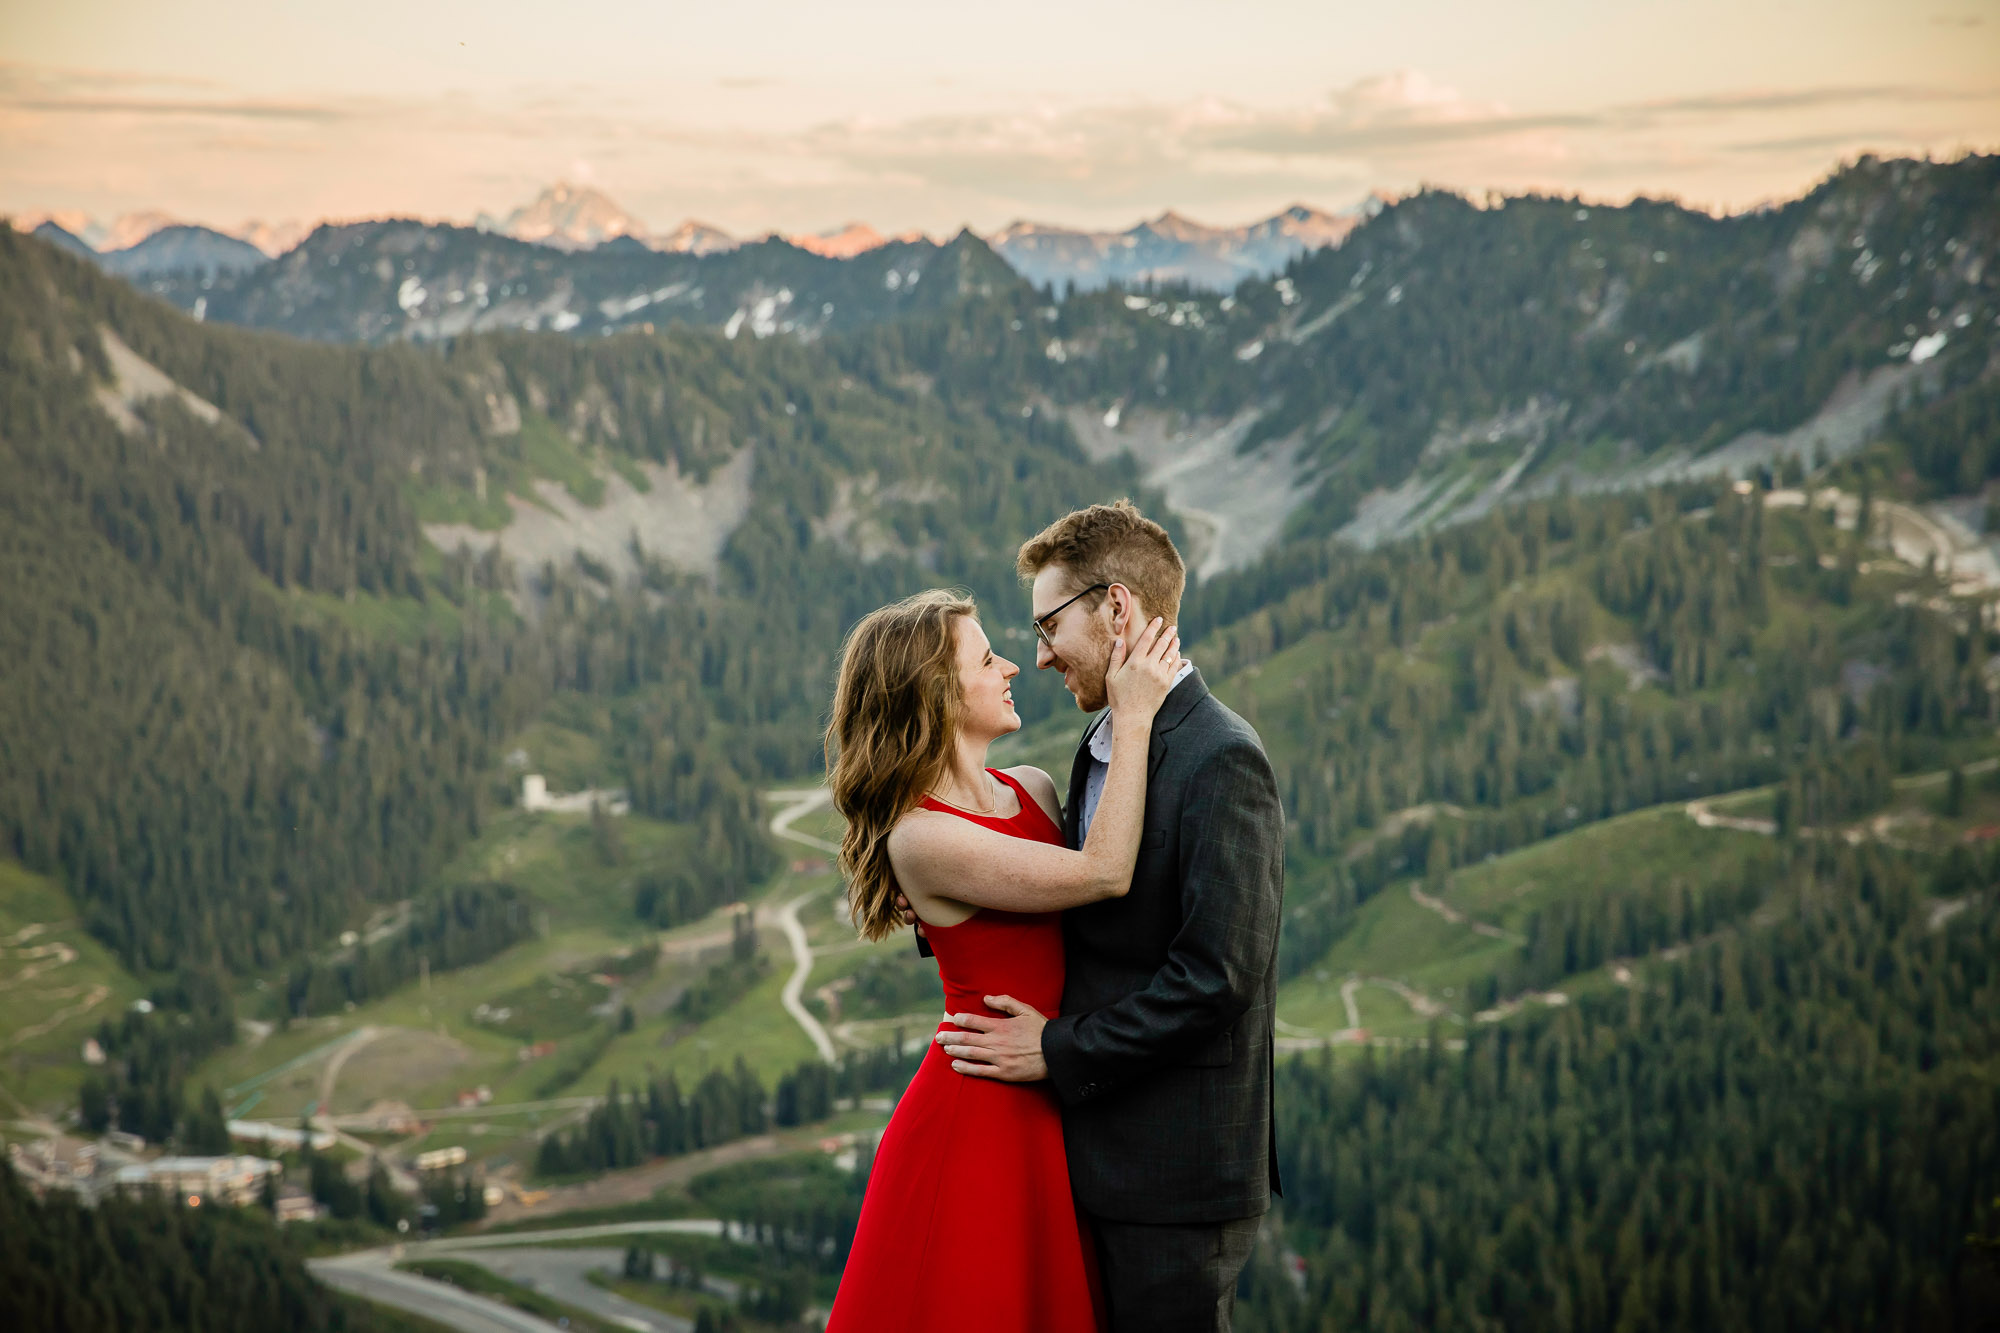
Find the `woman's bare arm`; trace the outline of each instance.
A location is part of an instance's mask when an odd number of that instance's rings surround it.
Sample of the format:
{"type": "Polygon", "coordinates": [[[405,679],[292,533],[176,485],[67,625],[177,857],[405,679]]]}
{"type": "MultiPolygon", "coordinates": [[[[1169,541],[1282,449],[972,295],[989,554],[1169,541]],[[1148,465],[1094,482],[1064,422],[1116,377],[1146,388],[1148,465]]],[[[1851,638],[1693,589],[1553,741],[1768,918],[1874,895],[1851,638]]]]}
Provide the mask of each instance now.
{"type": "Polygon", "coordinates": [[[942,926],[963,917],[954,906],[1024,912],[1059,910],[1124,895],[1129,889],[1143,822],[1145,770],[1152,720],[1180,665],[1177,635],[1154,622],[1128,660],[1115,663],[1106,680],[1122,725],[1113,728],[1113,753],[1089,835],[1080,851],[1014,837],[944,812],[917,810],[904,817],[890,834],[888,852],[897,881],[920,918],[942,926]]]}

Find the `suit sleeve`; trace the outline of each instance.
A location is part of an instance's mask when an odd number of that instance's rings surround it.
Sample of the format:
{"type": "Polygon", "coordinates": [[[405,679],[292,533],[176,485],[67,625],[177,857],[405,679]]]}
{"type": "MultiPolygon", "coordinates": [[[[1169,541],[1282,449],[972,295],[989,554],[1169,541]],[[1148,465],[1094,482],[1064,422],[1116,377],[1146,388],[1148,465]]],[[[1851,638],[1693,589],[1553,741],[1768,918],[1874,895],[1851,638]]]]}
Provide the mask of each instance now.
{"type": "Polygon", "coordinates": [[[1042,1047],[1051,1082],[1066,1105],[1091,1100],[1186,1059],[1233,1026],[1258,997],[1269,976],[1281,919],[1283,814],[1269,760],[1252,740],[1235,740],[1206,757],[1191,777],[1180,825],[1180,893],[1184,917],[1164,964],[1143,988],[1104,1008],[1054,1019],[1043,1030],[1042,1047]]]}

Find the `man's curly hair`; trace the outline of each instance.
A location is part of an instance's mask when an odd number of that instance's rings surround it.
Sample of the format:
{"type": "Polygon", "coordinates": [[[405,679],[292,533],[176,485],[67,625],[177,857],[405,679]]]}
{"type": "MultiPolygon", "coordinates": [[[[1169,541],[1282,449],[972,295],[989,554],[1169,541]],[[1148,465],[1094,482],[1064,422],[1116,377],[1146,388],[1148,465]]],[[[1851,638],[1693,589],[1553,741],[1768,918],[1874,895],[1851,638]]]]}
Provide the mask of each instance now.
{"type": "Polygon", "coordinates": [[[1058,565],[1067,572],[1075,589],[1116,582],[1135,593],[1148,616],[1162,616],[1169,625],[1176,623],[1186,580],[1185,564],[1164,527],[1146,517],[1126,498],[1108,504],[1098,504],[1066,514],[1019,547],[1016,569],[1024,581],[1031,581],[1045,568],[1058,565]]]}

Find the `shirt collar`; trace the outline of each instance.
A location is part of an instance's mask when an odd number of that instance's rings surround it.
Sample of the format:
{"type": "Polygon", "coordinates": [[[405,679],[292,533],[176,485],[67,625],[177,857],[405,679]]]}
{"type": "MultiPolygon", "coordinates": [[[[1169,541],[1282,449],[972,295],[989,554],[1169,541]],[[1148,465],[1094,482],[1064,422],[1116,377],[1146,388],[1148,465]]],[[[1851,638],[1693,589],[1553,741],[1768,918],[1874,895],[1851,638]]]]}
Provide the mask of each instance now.
{"type": "MultiPolygon", "coordinates": [[[[1113,714],[1107,711],[1101,724],[1091,734],[1088,745],[1092,758],[1098,762],[1108,764],[1112,755],[1112,737],[1113,714]]],[[[1184,661],[1169,687],[1169,693],[1196,670],[1193,661],[1184,661]]]]}

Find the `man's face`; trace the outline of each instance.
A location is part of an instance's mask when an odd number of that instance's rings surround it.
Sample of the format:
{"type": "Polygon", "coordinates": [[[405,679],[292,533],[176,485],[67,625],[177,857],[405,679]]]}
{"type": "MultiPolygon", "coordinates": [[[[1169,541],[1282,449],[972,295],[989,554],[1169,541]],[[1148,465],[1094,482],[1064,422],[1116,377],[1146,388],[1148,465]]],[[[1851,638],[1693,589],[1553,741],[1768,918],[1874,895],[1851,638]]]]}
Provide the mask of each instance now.
{"type": "MultiPolygon", "coordinates": [[[[1063,673],[1064,685],[1082,711],[1094,712],[1106,706],[1105,677],[1116,630],[1131,614],[1132,600],[1121,584],[1105,592],[1080,598],[1061,610],[1052,621],[1041,621],[1048,640],[1036,639],[1036,664],[1039,670],[1058,669],[1063,673]]],[[[1048,566],[1038,573],[1032,584],[1032,614],[1044,618],[1084,588],[1062,566],[1048,566]]]]}

